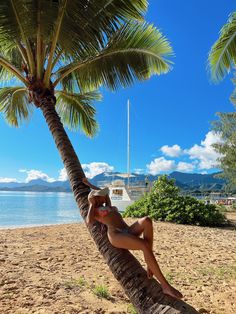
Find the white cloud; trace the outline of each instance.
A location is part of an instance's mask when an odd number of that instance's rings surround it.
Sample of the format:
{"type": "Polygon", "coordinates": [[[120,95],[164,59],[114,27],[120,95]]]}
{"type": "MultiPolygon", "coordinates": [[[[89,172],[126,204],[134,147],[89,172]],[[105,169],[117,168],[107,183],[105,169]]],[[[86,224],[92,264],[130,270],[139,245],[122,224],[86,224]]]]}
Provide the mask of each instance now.
{"type": "Polygon", "coordinates": [[[193,171],[195,167],[195,165],[191,163],[183,162],[179,162],[177,166],[176,170],[186,172],[193,171]]]}
{"type": "Polygon", "coordinates": [[[143,174],[144,173],[144,169],[138,168],[136,169],[134,169],[134,173],[137,174],[143,174]]]}
{"type": "Polygon", "coordinates": [[[175,169],[176,167],[175,161],[173,160],[168,160],[163,157],[159,157],[161,158],[157,158],[152,161],[151,162],[151,163],[147,165],[148,172],[153,175],[159,174],[160,173],[164,171],[171,171],[175,169]]]}
{"type": "Polygon", "coordinates": [[[93,163],[86,164],[82,164],[82,167],[85,173],[86,177],[91,179],[92,178],[95,176],[104,172],[110,172],[114,170],[114,167],[104,162],[91,162],[93,163]]]}
{"type": "Polygon", "coordinates": [[[18,171],[23,173],[28,171],[25,169],[19,169],[18,171]]]}
{"type": "Polygon", "coordinates": [[[153,175],[156,175],[162,172],[167,172],[176,170],[180,171],[185,172],[193,171],[195,167],[194,163],[180,162],[178,164],[173,160],[168,160],[163,157],[162,157],[154,159],[150,164],[147,165],[148,172],[153,175]]]}
{"type": "Polygon", "coordinates": [[[58,182],[59,181],[67,181],[68,179],[67,173],[65,168],[62,168],[59,172],[58,182]]]}
{"type": "Polygon", "coordinates": [[[207,133],[204,141],[201,141],[201,145],[205,146],[207,147],[212,145],[213,144],[224,141],[222,140],[220,132],[217,132],[211,131],[207,133]]]}
{"type": "MultiPolygon", "coordinates": [[[[46,173],[44,173],[40,170],[31,169],[33,170],[22,169],[19,169],[19,172],[26,173],[27,175],[27,179],[26,177],[25,182],[28,182],[32,180],[41,179],[48,182],[63,181],[67,181],[68,179],[67,173],[65,168],[62,168],[59,172],[59,174],[58,179],[53,178],[49,177],[46,173]]],[[[104,162],[93,162],[89,164],[83,164],[82,167],[85,172],[86,177],[91,178],[92,178],[97,175],[104,172],[110,172],[114,170],[114,167],[104,162]]],[[[16,179],[6,178],[2,178],[2,180],[5,179],[5,180],[9,179],[9,181],[1,181],[4,182],[17,182],[16,179]]]]}
{"type": "Polygon", "coordinates": [[[31,169],[33,170],[20,169],[19,171],[24,173],[24,171],[27,175],[27,179],[26,177],[25,182],[27,182],[27,183],[33,180],[41,179],[48,182],[52,182],[57,181],[53,178],[51,178],[46,174],[39,170],[31,169]]]}
{"type": "Polygon", "coordinates": [[[5,177],[4,179],[4,177],[0,177],[0,183],[8,183],[15,182],[13,183],[18,182],[16,178],[9,178],[5,177]]]}
{"type": "Polygon", "coordinates": [[[215,151],[212,145],[223,141],[219,132],[210,131],[206,134],[205,139],[201,141],[200,145],[194,144],[191,148],[187,149],[183,149],[177,144],[170,146],[166,145],[162,146],[160,150],[164,155],[175,158],[180,157],[180,155],[187,155],[190,161],[185,162],[181,161],[177,163],[174,159],[169,159],[169,160],[164,157],[160,157],[155,159],[149,164],[147,166],[148,172],[155,175],[161,172],[166,172],[175,170],[185,172],[190,172],[194,170],[206,170],[218,167],[218,162],[217,160],[221,155],[215,151]]]}
{"type": "Polygon", "coordinates": [[[212,145],[212,144],[217,143],[222,141],[220,134],[212,131],[211,131],[206,134],[205,140],[201,141],[201,145],[199,145],[195,144],[194,146],[189,149],[185,150],[185,153],[189,155],[189,158],[194,160],[198,160],[198,168],[201,169],[210,169],[216,167],[217,167],[217,160],[220,156],[220,154],[216,152],[212,145]]]}
{"type": "Polygon", "coordinates": [[[181,155],[182,151],[181,147],[179,145],[175,144],[176,145],[170,146],[166,145],[162,146],[160,150],[161,150],[164,155],[171,157],[179,157],[181,155]]]}

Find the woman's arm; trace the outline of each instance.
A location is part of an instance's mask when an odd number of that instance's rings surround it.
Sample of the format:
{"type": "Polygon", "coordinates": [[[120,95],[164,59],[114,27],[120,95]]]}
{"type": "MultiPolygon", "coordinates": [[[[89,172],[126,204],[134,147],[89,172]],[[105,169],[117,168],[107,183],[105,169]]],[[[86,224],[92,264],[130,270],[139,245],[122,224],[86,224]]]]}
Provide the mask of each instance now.
{"type": "Polygon", "coordinates": [[[109,195],[106,195],[106,203],[105,201],[106,206],[111,206],[111,201],[109,195]]]}
{"type": "Polygon", "coordinates": [[[93,224],[95,220],[95,218],[94,207],[95,209],[94,204],[91,199],[89,202],[89,208],[88,213],[86,219],[86,224],[93,224]]]}
{"type": "Polygon", "coordinates": [[[91,189],[95,190],[99,190],[101,189],[93,185],[89,182],[87,178],[82,178],[82,182],[86,185],[90,187],[91,189]]]}

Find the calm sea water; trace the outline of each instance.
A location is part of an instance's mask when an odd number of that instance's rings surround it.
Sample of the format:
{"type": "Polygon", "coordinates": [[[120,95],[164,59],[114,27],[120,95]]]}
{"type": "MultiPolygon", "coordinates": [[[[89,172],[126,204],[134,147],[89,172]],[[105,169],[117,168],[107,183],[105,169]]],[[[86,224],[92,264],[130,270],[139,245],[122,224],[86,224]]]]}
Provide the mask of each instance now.
{"type": "MultiPolygon", "coordinates": [[[[0,191],[0,228],[9,228],[33,226],[78,222],[82,221],[78,208],[73,197],[72,193],[36,192],[10,192],[0,191]]],[[[113,202],[113,205],[117,206],[121,212],[131,203],[129,202],[116,201],[118,202],[113,202]]]]}

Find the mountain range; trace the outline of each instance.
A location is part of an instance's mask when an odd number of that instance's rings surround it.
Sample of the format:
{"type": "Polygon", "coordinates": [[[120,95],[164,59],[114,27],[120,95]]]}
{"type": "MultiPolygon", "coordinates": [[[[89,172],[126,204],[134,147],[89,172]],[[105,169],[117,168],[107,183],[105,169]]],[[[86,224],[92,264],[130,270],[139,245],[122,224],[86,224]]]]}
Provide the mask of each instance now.
{"type": "MultiPolygon", "coordinates": [[[[171,178],[175,179],[176,185],[180,187],[180,189],[187,191],[220,191],[224,189],[225,181],[216,177],[216,173],[211,174],[184,173],[175,171],[168,175],[171,178]]],[[[21,191],[44,192],[71,192],[69,181],[60,181],[48,182],[41,179],[37,179],[26,183],[11,182],[7,183],[0,182],[0,191],[21,191]]],[[[122,173],[116,172],[104,172],[94,177],[90,180],[92,184],[97,185],[102,185],[104,182],[109,183],[116,180],[124,180],[127,184],[128,180],[122,173]]],[[[158,176],[139,174],[131,174],[130,179],[130,183],[139,185],[139,183],[144,184],[144,182],[152,182],[156,180],[158,176]]]]}

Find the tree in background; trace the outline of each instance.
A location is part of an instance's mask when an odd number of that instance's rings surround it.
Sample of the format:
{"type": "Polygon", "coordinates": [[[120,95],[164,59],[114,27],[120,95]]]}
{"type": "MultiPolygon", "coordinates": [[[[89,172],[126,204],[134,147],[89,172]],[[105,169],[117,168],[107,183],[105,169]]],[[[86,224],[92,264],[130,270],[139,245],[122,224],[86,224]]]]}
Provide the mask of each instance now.
{"type": "MultiPolygon", "coordinates": [[[[233,12],[230,16],[226,24],[221,29],[219,38],[212,47],[208,58],[212,79],[215,81],[219,81],[223,79],[227,73],[229,73],[232,68],[235,68],[236,62],[236,12],[233,12]]],[[[214,123],[214,129],[221,133],[222,141],[219,143],[213,145],[217,152],[221,153],[220,162],[220,166],[223,171],[220,176],[225,178],[228,182],[228,186],[232,189],[236,188],[236,112],[231,112],[229,113],[218,113],[219,120],[214,123]]],[[[236,103],[236,89],[231,96],[230,99],[235,106],[236,103]]],[[[233,79],[234,84],[236,79],[233,79]]]]}
{"type": "Polygon", "coordinates": [[[221,133],[222,142],[216,143],[212,146],[222,155],[219,159],[221,169],[224,171],[216,176],[224,178],[227,180],[226,190],[231,191],[236,191],[236,112],[231,113],[218,113],[219,120],[214,122],[214,126],[215,130],[221,133]]]}
{"type": "MultiPolygon", "coordinates": [[[[66,133],[63,124],[76,130],[80,125],[87,135],[92,135],[96,132],[95,110],[91,103],[100,98],[97,88],[104,86],[112,90],[131,85],[136,79],[143,80],[150,78],[154,74],[159,74],[167,73],[170,69],[170,62],[168,58],[173,52],[166,38],[152,25],[146,24],[144,17],[148,4],[146,0],[0,0],[0,80],[4,83],[8,78],[8,86],[0,89],[0,110],[10,125],[17,126],[23,121],[29,119],[34,108],[38,108],[42,113],[52,135],[67,172],[74,196],[84,219],[87,214],[88,206],[87,197],[89,190],[82,182],[84,174],[78,158],[66,133]]],[[[157,282],[148,280],[145,271],[130,252],[114,248],[107,238],[105,230],[101,233],[100,223],[96,223],[90,230],[92,236],[114,275],[119,281],[127,294],[140,313],[197,313],[194,309],[181,301],[165,300],[157,282]]]]}
{"type": "Polygon", "coordinates": [[[141,217],[148,216],[156,220],[172,222],[183,224],[188,224],[204,226],[220,226],[224,224],[226,220],[223,214],[219,212],[215,205],[211,204],[206,204],[202,201],[200,201],[193,197],[181,195],[179,188],[175,184],[175,179],[169,179],[167,175],[158,176],[158,180],[154,182],[151,192],[145,195],[131,205],[127,207],[124,213],[124,217],[141,217]]]}

